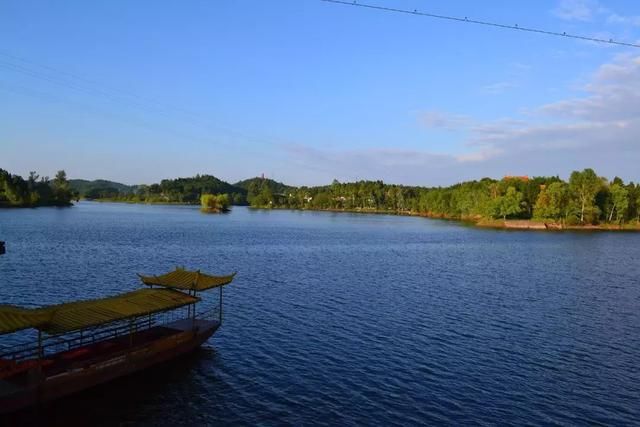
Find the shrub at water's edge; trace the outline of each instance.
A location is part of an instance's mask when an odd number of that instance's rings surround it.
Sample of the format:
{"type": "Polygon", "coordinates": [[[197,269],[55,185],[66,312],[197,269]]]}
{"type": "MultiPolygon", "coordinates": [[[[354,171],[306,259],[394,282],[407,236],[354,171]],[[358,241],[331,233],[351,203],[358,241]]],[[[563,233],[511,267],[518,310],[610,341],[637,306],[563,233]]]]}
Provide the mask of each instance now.
{"type": "Polygon", "coordinates": [[[220,194],[216,195],[212,194],[203,194],[200,199],[201,203],[201,211],[209,213],[220,213],[229,211],[230,202],[230,198],[228,194],[220,194]]]}

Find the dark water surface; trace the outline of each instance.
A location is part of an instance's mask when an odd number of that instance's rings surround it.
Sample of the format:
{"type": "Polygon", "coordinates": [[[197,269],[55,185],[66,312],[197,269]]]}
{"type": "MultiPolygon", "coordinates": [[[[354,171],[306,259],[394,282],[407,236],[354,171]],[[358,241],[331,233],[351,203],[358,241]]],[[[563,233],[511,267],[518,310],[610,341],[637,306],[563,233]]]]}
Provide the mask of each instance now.
{"type": "Polygon", "coordinates": [[[0,240],[7,240],[7,254],[0,257],[0,303],[47,304],[108,295],[138,288],[135,272],[160,273],[179,265],[219,274],[238,270],[238,277],[225,293],[225,324],[202,350],[175,362],[62,402],[47,411],[47,421],[153,425],[254,424],[397,425],[449,423],[580,424],[640,424],[640,233],[546,233],[481,230],[423,218],[309,212],[233,210],[230,215],[206,215],[191,207],[82,203],[70,209],[0,210],[0,240]]]}

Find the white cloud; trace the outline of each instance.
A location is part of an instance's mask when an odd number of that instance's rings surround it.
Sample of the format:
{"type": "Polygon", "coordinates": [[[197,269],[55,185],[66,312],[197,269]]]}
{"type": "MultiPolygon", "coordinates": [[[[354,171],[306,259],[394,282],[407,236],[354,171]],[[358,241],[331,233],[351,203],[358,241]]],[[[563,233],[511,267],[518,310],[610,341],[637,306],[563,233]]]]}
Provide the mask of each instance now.
{"type": "Polygon", "coordinates": [[[614,62],[603,65],[599,68],[590,81],[584,88],[589,94],[585,97],[560,101],[540,107],[539,111],[551,116],[602,124],[617,124],[628,121],[638,121],[640,113],[640,57],[620,56],[614,62]]]}
{"type": "Polygon", "coordinates": [[[585,96],[562,100],[532,109],[532,113],[522,118],[509,118],[484,122],[475,121],[467,116],[430,111],[421,117],[422,124],[437,128],[466,130],[465,152],[453,154],[434,153],[426,150],[411,150],[396,148],[349,150],[334,150],[314,149],[304,146],[290,147],[288,153],[300,164],[322,169],[326,180],[333,177],[380,179],[396,183],[431,185],[450,184],[463,179],[476,179],[485,176],[497,177],[508,174],[549,175],[568,175],[572,170],[592,167],[605,176],[619,176],[637,181],[640,177],[640,63],[640,57],[625,55],[599,67],[584,87],[585,96]],[[352,176],[344,176],[347,170],[352,176]]]}
{"type": "Polygon", "coordinates": [[[557,5],[551,12],[559,18],[570,21],[579,21],[586,22],[598,20],[603,20],[605,23],[619,26],[621,25],[635,27],[640,27],[640,16],[636,15],[622,15],[603,5],[598,0],[560,0],[557,5]]]}
{"type": "Polygon", "coordinates": [[[585,87],[586,97],[563,100],[539,107],[532,118],[527,121],[495,122],[476,126],[471,134],[470,142],[495,149],[499,152],[511,154],[543,150],[548,153],[570,149],[581,150],[602,149],[600,150],[632,149],[636,156],[640,154],[640,67],[640,57],[619,56],[616,60],[599,68],[585,87]]]}
{"type": "Polygon", "coordinates": [[[419,122],[425,127],[434,129],[455,130],[459,130],[467,128],[472,122],[470,116],[448,113],[439,111],[432,110],[419,113],[419,122]]]}
{"type": "Polygon", "coordinates": [[[469,152],[462,154],[454,156],[455,160],[460,163],[477,162],[482,162],[497,156],[503,153],[502,149],[496,148],[488,147],[475,151],[469,152]]]}
{"type": "Polygon", "coordinates": [[[594,0],[560,0],[556,8],[552,12],[558,17],[565,20],[574,21],[582,21],[584,22],[592,20],[598,9],[598,3],[594,0]]]}
{"type": "Polygon", "coordinates": [[[426,151],[394,148],[352,149],[320,149],[301,144],[284,146],[292,162],[305,169],[305,180],[297,184],[314,185],[319,183],[328,182],[334,178],[353,181],[363,179],[377,180],[381,179],[387,182],[411,184],[417,184],[419,176],[424,181],[425,177],[435,173],[444,173],[457,163],[452,155],[432,153],[426,151]]]}
{"type": "Polygon", "coordinates": [[[509,65],[513,68],[513,69],[521,71],[528,71],[532,69],[532,66],[528,64],[520,62],[514,62],[509,65]]]}
{"type": "Polygon", "coordinates": [[[619,24],[635,26],[640,26],[640,16],[622,16],[615,13],[611,13],[607,18],[607,22],[611,24],[619,24]]]}
{"type": "Polygon", "coordinates": [[[481,88],[483,91],[490,94],[500,94],[510,89],[516,88],[518,84],[508,81],[504,81],[502,82],[498,82],[487,85],[481,88]]]}

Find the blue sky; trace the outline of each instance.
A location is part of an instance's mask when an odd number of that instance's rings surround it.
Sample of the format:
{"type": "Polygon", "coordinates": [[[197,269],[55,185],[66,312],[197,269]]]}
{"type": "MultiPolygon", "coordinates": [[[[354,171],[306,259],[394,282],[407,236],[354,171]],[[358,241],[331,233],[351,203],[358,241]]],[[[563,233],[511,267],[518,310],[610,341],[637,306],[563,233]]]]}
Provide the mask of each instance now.
{"type": "MultiPolygon", "coordinates": [[[[55,2],[0,1],[0,167],[25,176],[31,169],[48,176],[63,168],[72,178],[103,178],[129,183],[148,183],[171,177],[209,173],[231,182],[260,174],[293,184],[324,184],[334,180],[377,179],[403,184],[444,185],[467,179],[518,174],[567,176],[572,170],[593,167],[602,175],[640,181],[640,49],[618,47],[326,3],[318,0],[271,0],[55,2]]],[[[371,0],[367,3],[634,42],[640,41],[640,2],[607,0],[473,1],[371,0]]]]}

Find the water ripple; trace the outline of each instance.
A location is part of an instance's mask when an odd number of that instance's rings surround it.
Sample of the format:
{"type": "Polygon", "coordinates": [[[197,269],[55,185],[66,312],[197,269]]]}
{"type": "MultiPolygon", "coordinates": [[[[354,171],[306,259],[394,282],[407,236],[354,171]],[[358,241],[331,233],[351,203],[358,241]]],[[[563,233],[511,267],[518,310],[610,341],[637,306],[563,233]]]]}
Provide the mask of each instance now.
{"type": "Polygon", "coordinates": [[[276,211],[268,212],[236,208],[231,215],[202,215],[193,207],[81,203],[72,209],[0,210],[0,237],[7,241],[8,254],[0,258],[0,302],[33,305],[102,296],[137,288],[135,272],[156,273],[178,265],[220,273],[239,270],[235,283],[226,290],[225,324],[201,351],[173,363],[56,404],[45,421],[110,425],[312,425],[535,424],[639,424],[640,291],[639,234],[554,234],[479,230],[442,221],[388,216],[276,211]]]}

